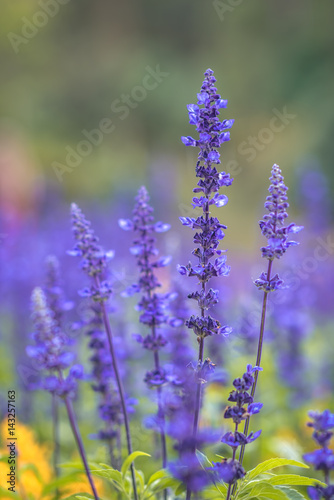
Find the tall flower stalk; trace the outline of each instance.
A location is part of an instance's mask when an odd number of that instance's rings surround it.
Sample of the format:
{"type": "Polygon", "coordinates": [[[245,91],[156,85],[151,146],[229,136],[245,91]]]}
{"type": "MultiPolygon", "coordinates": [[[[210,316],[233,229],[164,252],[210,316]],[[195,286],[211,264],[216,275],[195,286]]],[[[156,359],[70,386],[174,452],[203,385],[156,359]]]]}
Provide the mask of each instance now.
{"type": "MultiPolygon", "coordinates": [[[[191,316],[186,325],[195,332],[198,343],[198,358],[196,372],[196,380],[197,386],[193,425],[193,452],[195,452],[202,397],[203,373],[203,364],[211,362],[204,359],[204,342],[206,337],[213,335],[230,333],[230,328],[224,327],[207,312],[212,306],[218,303],[218,290],[208,289],[208,285],[211,278],[219,276],[227,276],[230,269],[226,264],[226,256],[218,249],[219,243],[224,237],[225,225],[221,224],[217,218],[210,216],[210,206],[223,207],[228,201],[227,196],[219,193],[220,189],[231,185],[233,179],[224,172],[218,172],[216,165],[220,163],[220,155],[218,149],[222,144],[230,139],[230,134],[226,131],[232,127],[234,120],[219,120],[219,109],[227,107],[227,101],[222,99],[215,86],[216,81],[212,70],[208,69],[200,91],[197,95],[197,104],[191,104],[187,106],[189,114],[189,123],[195,125],[199,136],[197,140],[191,137],[182,137],[182,142],[187,146],[192,146],[200,149],[196,166],[196,176],[200,179],[192,192],[197,193],[204,193],[199,197],[194,197],[192,205],[194,209],[200,209],[203,214],[195,218],[187,217],[180,217],[181,223],[196,231],[193,240],[196,246],[192,253],[198,260],[196,266],[191,263],[185,266],[179,266],[179,274],[197,277],[201,289],[190,294],[189,298],[196,300],[201,314],[191,316]]],[[[191,490],[188,486],[187,495],[187,500],[191,499],[191,490]]]]}
{"type": "Polygon", "coordinates": [[[323,413],[313,412],[309,412],[309,416],[312,418],[313,422],[308,422],[308,426],[314,429],[312,436],[320,448],[312,452],[304,454],[303,458],[314,466],[315,470],[319,470],[323,472],[324,476],[324,480],[327,486],[325,487],[318,485],[308,487],[308,494],[311,500],[330,500],[334,498],[334,484],[330,484],[330,474],[333,469],[334,471],[334,453],[329,447],[333,433],[330,429],[334,429],[334,415],[329,410],[325,410],[323,413]]]}
{"type": "MultiPolygon", "coordinates": [[[[107,280],[103,280],[109,260],[114,256],[113,252],[105,252],[99,244],[91,225],[77,205],[73,203],[71,208],[72,218],[72,228],[76,243],[73,251],[67,252],[71,255],[81,257],[81,267],[91,280],[90,286],[81,291],[81,295],[92,298],[100,307],[103,324],[107,335],[110,353],[123,415],[128,454],[133,452],[126,399],[117,359],[117,355],[115,350],[113,336],[108,314],[106,303],[112,292],[111,284],[107,280]]],[[[131,468],[132,483],[134,499],[138,500],[135,471],[133,462],[131,468]]]]}
{"type": "Polygon", "coordinates": [[[83,443],[77,423],[72,404],[72,399],[76,393],[77,386],[76,379],[83,378],[83,369],[81,365],[71,365],[75,356],[65,348],[69,343],[68,337],[62,332],[57,323],[52,312],[48,307],[45,294],[41,288],[35,288],[32,294],[32,304],[33,312],[32,317],[35,328],[32,338],[35,344],[27,347],[27,355],[34,358],[42,370],[48,371],[48,376],[44,377],[41,387],[58,397],[62,398],[65,404],[69,421],[84,468],[95,500],[99,500],[96,488],[90,472],[83,443]],[[67,376],[64,375],[64,369],[71,367],[67,376]]]}
{"type": "Polygon", "coordinates": [[[166,311],[170,295],[156,292],[161,285],[156,275],[156,270],[169,264],[171,259],[167,257],[157,258],[158,253],[154,233],[166,232],[170,226],[161,222],[154,222],[153,209],[150,204],[149,194],[144,186],[139,189],[135,202],[132,219],[119,219],[119,225],[124,230],[133,231],[136,236],[130,251],[136,257],[140,275],[137,283],[130,286],[122,295],[130,296],[136,293],[141,293],[141,299],[137,307],[140,312],[140,322],[147,326],[150,332],[144,338],[140,335],[136,335],[136,340],[146,349],[152,352],[154,361],[154,369],[146,372],[145,381],[148,387],[157,390],[157,403],[158,407],[157,420],[161,443],[162,464],[165,469],[167,465],[167,455],[165,419],[162,396],[163,386],[168,383],[168,375],[161,363],[160,350],[167,344],[167,340],[160,330],[161,326],[170,320],[166,311]]]}
{"type": "MultiPolygon", "coordinates": [[[[262,233],[268,240],[267,246],[261,248],[262,257],[268,260],[268,264],[267,271],[262,273],[260,277],[254,282],[259,290],[263,291],[263,297],[261,319],[256,361],[255,365],[260,368],[261,364],[268,296],[270,292],[282,288],[283,283],[278,274],[273,275],[272,271],[274,259],[280,259],[290,246],[299,244],[294,241],[288,240],[289,234],[295,234],[304,228],[293,223],[284,226],[285,220],[288,216],[287,209],[289,207],[287,193],[288,188],[285,185],[281,170],[278,165],[274,164],[272,170],[270,179],[269,196],[267,196],[264,206],[269,213],[264,215],[262,220],[258,221],[262,233]]],[[[250,394],[254,400],[258,379],[259,371],[256,371],[250,394]]],[[[242,444],[238,461],[242,465],[246,446],[242,444]]],[[[249,429],[250,419],[250,414],[245,421],[244,434],[247,435],[249,429]]]]}

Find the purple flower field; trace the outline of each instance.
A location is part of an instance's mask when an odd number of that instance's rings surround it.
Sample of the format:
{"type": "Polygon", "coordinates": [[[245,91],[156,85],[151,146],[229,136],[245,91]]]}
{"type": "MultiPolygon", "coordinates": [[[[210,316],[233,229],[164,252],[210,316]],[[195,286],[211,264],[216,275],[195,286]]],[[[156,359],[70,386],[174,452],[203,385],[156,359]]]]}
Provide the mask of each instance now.
{"type": "MultiPolygon", "coordinates": [[[[300,103],[297,115],[288,112],[299,99],[279,108],[271,106],[269,125],[258,130],[255,111],[243,113],[230,83],[231,98],[217,57],[206,56],[207,63],[197,62],[183,70],[192,77],[178,78],[174,93],[162,92],[163,81],[171,76],[159,67],[147,65],[140,85],[114,99],[111,108],[121,121],[141,109],[140,125],[129,119],[122,128],[104,115],[97,127],[83,130],[76,146],[65,145],[66,160],[53,160],[48,174],[31,175],[29,149],[17,127],[4,120],[0,130],[0,292],[0,410],[0,498],[27,500],[304,500],[334,500],[334,367],[333,312],[334,248],[331,173],[312,147],[297,161],[289,162],[287,152],[301,147],[285,131],[295,117],[310,142],[300,103]],[[158,145],[146,171],[141,173],[142,128],[148,134],[146,149],[151,152],[156,130],[170,120],[173,131],[167,154],[158,145]],[[112,140],[122,144],[122,154],[115,149],[110,180],[93,163],[86,181],[78,166],[106,154],[104,138],[116,129],[112,140]],[[163,106],[181,109],[179,119],[172,123],[173,111],[164,118],[163,106]],[[149,91],[159,94],[154,113],[148,110],[149,91]],[[240,164],[233,151],[242,156],[246,150],[255,157],[240,164]],[[239,126],[255,132],[243,141],[239,126]],[[273,144],[279,135],[280,149],[273,144]]],[[[30,31],[43,19],[38,10],[29,12],[20,36],[10,31],[7,37],[17,54],[25,42],[43,35],[30,31]]],[[[229,2],[213,2],[211,7],[226,30],[235,14],[240,23],[242,9],[229,2]]],[[[49,37],[51,17],[61,15],[61,0],[50,0],[44,13],[49,37]]],[[[237,81],[244,87],[241,97],[248,92],[246,74],[237,81]]],[[[202,17],[195,1],[194,19],[202,17]]],[[[101,6],[100,25],[106,12],[101,6]]]]}

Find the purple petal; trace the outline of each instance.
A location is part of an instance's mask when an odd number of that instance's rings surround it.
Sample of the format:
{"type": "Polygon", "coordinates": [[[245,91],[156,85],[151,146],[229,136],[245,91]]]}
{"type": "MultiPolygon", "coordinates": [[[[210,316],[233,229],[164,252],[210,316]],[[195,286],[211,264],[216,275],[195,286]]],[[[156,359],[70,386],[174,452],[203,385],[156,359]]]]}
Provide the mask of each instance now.
{"type": "Polygon", "coordinates": [[[220,108],[226,108],[228,103],[228,100],[220,99],[219,98],[216,102],[217,107],[220,108]]]}
{"type": "Polygon", "coordinates": [[[135,229],[134,228],[133,222],[129,219],[119,219],[118,223],[120,228],[127,231],[135,229]]]}
{"type": "Polygon", "coordinates": [[[187,146],[196,146],[196,140],[194,139],[190,136],[184,137],[186,136],[182,136],[181,139],[182,142],[187,146]]]}
{"type": "Polygon", "coordinates": [[[159,221],[154,226],[154,230],[159,233],[165,232],[169,230],[171,226],[169,225],[171,224],[163,223],[159,221]]]}

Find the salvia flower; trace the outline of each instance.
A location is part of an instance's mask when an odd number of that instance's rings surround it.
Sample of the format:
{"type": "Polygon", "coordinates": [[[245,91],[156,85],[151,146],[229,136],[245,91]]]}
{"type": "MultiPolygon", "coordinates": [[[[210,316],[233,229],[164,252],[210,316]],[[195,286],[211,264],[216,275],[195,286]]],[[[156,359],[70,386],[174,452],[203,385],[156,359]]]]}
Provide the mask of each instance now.
{"type": "Polygon", "coordinates": [[[100,244],[98,239],[93,230],[90,223],[77,205],[74,202],[71,206],[72,222],[72,228],[76,243],[74,250],[68,251],[68,255],[81,257],[81,267],[84,272],[94,279],[93,283],[79,292],[82,297],[90,297],[94,300],[100,302],[108,300],[112,292],[111,284],[107,281],[103,279],[107,270],[107,266],[109,262],[114,256],[114,251],[104,251],[100,244]]]}
{"type": "Polygon", "coordinates": [[[247,370],[240,379],[239,377],[233,381],[234,390],[230,392],[229,401],[236,404],[233,406],[228,406],[225,411],[224,416],[225,420],[231,418],[236,426],[236,430],[234,433],[229,432],[222,437],[222,442],[234,448],[253,441],[260,435],[261,431],[247,435],[246,437],[243,433],[237,431],[238,425],[250,415],[259,413],[263,406],[263,403],[254,403],[253,398],[248,392],[251,388],[254,382],[253,374],[257,371],[261,370],[261,368],[247,365],[247,370]]]}
{"type": "Polygon", "coordinates": [[[223,459],[222,461],[217,463],[213,463],[212,471],[214,472],[214,477],[218,480],[220,480],[230,485],[234,484],[238,480],[244,477],[246,473],[244,469],[237,460],[229,459],[223,459]]]}
{"type": "Polygon", "coordinates": [[[330,473],[334,468],[334,453],[329,447],[333,433],[330,429],[334,429],[334,415],[328,409],[320,413],[312,411],[308,413],[312,420],[306,424],[314,429],[312,436],[320,448],[312,452],[304,454],[303,457],[306,461],[312,464],[315,469],[323,471],[326,485],[328,486],[324,487],[319,485],[308,487],[308,494],[311,500],[321,500],[319,499],[332,500],[334,497],[334,486],[330,484],[330,473]]]}
{"type": "MultiPolygon", "coordinates": [[[[126,435],[128,455],[132,454],[132,445],[127,404],[121,376],[118,365],[118,357],[115,348],[113,335],[106,304],[112,292],[112,287],[110,282],[104,278],[108,270],[108,264],[110,260],[114,255],[113,251],[105,252],[99,243],[90,223],[77,205],[74,202],[71,207],[72,221],[72,228],[76,243],[74,250],[67,252],[71,255],[81,257],[81,267],[86,274],[91,278],[91,282],[90,286],[81,291],[80,295],[84,297],[89,297],[99,305],[104,327],[108,341],[108,345],[114,373],[120,404],[122,410],[126,435]]],[[[135,500],[138,500],[134,465],[129,466],[131,470],[133,493],[135,500]]]]}
{"type": "Polygon", "coordinates": [[[76,391],[76,380],[84,377],[82,365],[72,365],[74,360],[74,354],[67,349],[71,342],[69,338],[63,333],[55,319],[54,315],[48,306],[45,294],[41,288],[35,288],[32,293],[32,319],[35,329],[31,337],[35,344],[27,347],[27,355],[35,360],[37,365],[46,373],[42,383],[41,387],[62,397],[69,396],[74,396],[76,391]],[[65,378],[61,375],[63,370],[70,368],[68,375],[65,378]]]}
{"type": "Polygon", "coordinates": [[[285,185],[281,170],[278,165],[274,164],[272,168],[272,174],[270,178],[271,184],[269,188],[269,195],[266,200],[265,207],[269,213],[263,216],[263,218],[259,223],[262,234],[267,238],[268,242],[267,246],[261,248],[262,256],[268,259],[281,258],[282,256],[290,246],[298,245],[297,242],[288,239],[290,234],[295,234],[302,230],[303,226],[298,226],[294,223],[284,226],[285,220],[288,216],[287,209],[289,207],[287,193],[288,188],[285,185]]]}
{"type": "Polygon", "coordinates": [[[226,262],[226,258],[222,250],[218,250],[219,243],[224,237],[223,229],[227,227],[220,223],[218,219],[210,216],[209,208],[212,204],[220,207],[225,205],[228,200],[226,196],[218,193],[221,187],[231,186],[232,180],[229,175],[224,172],[219,173],[215,165],[220,163],[219,154],[217,150],[223,142],[229,140],[229,132],[224,132],[232,127],[233,120],[219,121],[219,109],[226,107],[227,101],[221,99],[214,85],[216,80],[212,70],[208,69],[205,73],[205,77],[197,103],[188,105],[190,123],[196,125],[196,129],[199,134],[199,140],[182,137],[183,144],[199,147],[198,161],[196,167],[196,175],[199,179],[197,186],[193,191],[197,193],[204,193],[198,198],[193,198],[193,207],[202,209],[203,215],[196,218],[186,217],[180,217],[181,223],[195,230],[194,241],[196,247],[192,253],[198,260],[197,265],[189,264],[178,268],[180,274],[197,277],[201,287],[200,291],[190,294],[190,298],[196,300],[202,312],[202,316],[193,316],[185,324],[193,330],[199,341],[209,335],[230,333],[230,329],[224,327],[216,320],[204,314],[209,308],[218,303],[218,291],[212,289],[206,290],[206,285],[212,277],[228,275],[230,269],[226,262]]]}
{"type": "Polygon", "coordinates": [[[168,323],[172,326],[176,322],[169,318],[168,309],[170,301],[175,298],[174,294],[166,294],[158,293],[157,289],[161,286],[156,272],[158,268],[166,267],[171,261],[170,257],[159,257],[159,252],[156,246],[156,233],[161,233],[169,230],[170,225],[160,222],[155,222],[148,192],[143,185],[139,190],[135,200],[135,205],[132,219],[120,219],[119,224],[123,230],[134,231],[135,237],[130,252],[136,257],[139,270],[139,277],[138,282],[130,286],[123,295],[127,296],[136,293],[140,293],[141,297],[136,309],[140,312],[139,321],[149,328],[149,332],[144,338],[138,334],[134,338],[147,350],[151,351],[153,355],[154,365],[153,369],[147,371],[144,380],[148,387],[157,390],[158,415],[154,420],[159,424],[161,441],[163,466],[165,467],[167,463],[165,429],[165,415],[162,400],[162,387],[173,381],[168,372],[161,364],[160,357],[160,351],[167,345],[167,339],[160,330],[161,326],[168,323]]]}
{"type": "MultiPolygon", "coordinates": [[[[196,277],[200,286],[200,291],[190,294],[189,298],[197,301],[201,314],[191,316],[185,325],[195,333],[199,346],[197,369],[197,389],[194,413],[193,434],[195,443],[197,433],[202,395],[203,373],[202,367],[204,360],[204,339],[209,336],[230,333],[231,329],[225,326],[208,314],[208,310],[218,303],[218,291],[206,286],[213,277],[227,276],[230,270],[223,250],[217,248],[224,237],[225,225],[220,223],[219,219],[210,215],[210,206],[223,207],[228,203],[227,195],[220,193],[221,188],[230,186],[233,180],[228,173],[218,171],[217,166],[220,162],[220,154],[218,150],[222,144],[231,138],[228,130],[232,127],[234,120],[219,120],[220,109],[226,108],[228,102],[220,97],[215,86],[216,80],[212,70],[208,69],[205,73],[205,77],[200,91],[197,95],[197,104],[188,104],[189,123],[195,126],[199,136],[197,140],[190,136],[180,138],[185,145],[199,148],[198,159],[195,170],[198,180],[197,185],[192,191],[200,196],[193,198],[192,205],[194,209],[201,209],[202,215],[195,217],[179,217],[182,224],[195,230],[195,234],[193,238],[195,248],[192,253],[197,262],[178,266],[179,274],[191,277],[196,277]]],[[[187,500],[191,499],[191,486],[188,484],[187,500]]],[[[210,361],[207,366],[212,366],[210,361]]]]}
{"type": "MultiPolygon", "coordinates": [[[[259,278],[255,280],[255,284],[259,290],[263,291],[263,298],[261,318],[257,349],[256,366],[260,368],[261,364],[262,353],[264,338],[266,314],[268,294],[279,289],[283,288],[283,283],[278,274],[272,275],[272,269],[274,258],[280,259],[290,246],[297,245],[298,243],[288,239],[290,234],[298,233],[304,228],[293,223],[285,226],[285,220],[288,216],[287,209],[289,207],[287,195],[287,188],[284,182],[284,178],[278,165],[274,164],[272,168],[270,180],[269,194],[264,205],[269,213],[264,215],[262,220],[258,221],[262,233],[268,240],[267,246],[261,248],[262,257],[266,258],[268,261],[267,271],[262,273],[259,278]]],[[[257,369],[251,388],[251,397],[255,397],[256,390],[259,373],[257,369]]],[[[244,432],[247,437],[250,421],[250,413],[245,421],[244,432]]],[[[240,451],[239,460],[242,465],[246,445],[242,445],[240,451]]]]}
{"type": "Polygon", "coordinates": [[[135,237],[130,252],[136,257],[139,270],[139,278],[137,283],[133,284],[122,294],[126,296],[140,293],[141,297],[137,307],[140,313],[139,321],[149,328],[149,333],[144,337],[138,334],[133,337],[146,349],[152,351],[155,361],[154,370],[146,372],[145,381],[149,387],[159,387],[167,382],[167,375],[159,360],[159,351],[167,345],[167,339],[161,331],[157,331],[160,326],[171,322],[168,313],[169,302],[175,297],[171,294],[158,293],[157,289],[162,286],[156,274],[157,269],[167,266],[170,262],[170,257],[159,257],[159,252],[156,246],[156,240],[155,233],[160,233],[169,230],[170,226],[164,223],[154,221],[153,210],[147,190],[143,185],[139,190],[135,200],[135,205],[132,219],[119,219],[119,225],[123,230],[134,231],[135,237]]]}
{"type": "Polygon", "coordinates": [[[214,470],[223,480],[229,484],[228,497],[230,497],[231,487],[238,479],[245,476],[246,473],[239,461],[235,459],[238,447],[246,445],[256,440],[260,435],[262,431],[253,432],[246,434],[238,430],[239,425],[253,414],[259,413],[263,406],[263,403],[254,403],[253,398],[248,392],[252,387],[254,383],[254,374],[262,369],[256,366],[254,368],[249,363],[245,372],[241,378],[236,378],[233,382],[234,389],[230,393],[228,401],[236,404],[227,407],[224,413],[224,419],[232,419],[235,425],[235,431],[225,433],[220,441],[233,449],[233,455],[231,460],[226,460],[219,464],[215,465],[214,470]]]}
{"type": "Polygon", "coordinates": [[[181,458],[177,461],[169,464],[169,469],[171,474],[177,479],[181,481],[193,492],[199,492],[203,490],[210,482],[210,477],[208,473],[201,466],[196,456],[192,453],[184,453],[181,458]]]}
{"type": "Polygon", "coordinates": [[[202,312],[201,316],[193,316],[185,324],[193,330],[199,341],[210,335],[230,333],[230,329],[221,325],[217,320],[203,314],[214,305],[218,303],[218,291],[211,288],[206,291],[206,285],[212,277],[228,275],[230,269],[226,262],[226,257],[218,247],[220,242],[224,237],[225,225],[221,224],[217,218],[210,216],[209,208],[212,204],[222,208],[228,201],[227,196],[219,193],[220,189],[231,185],[233,179],[224,172],[218,172],[216,165],[220,163],[218,150],[222,143],[229,140],[229,132],[225,132],[232,127],[234,120],[219,120],[220,109],[227,107],[227,101],[221,99],[214,84],[216,80],[212,70],[208,69],[205,73],[205,78],[196,104],[188,105],[190,123],[196,125],[196,129],[199,134],[199,139],[195,140],[190,137],[182,137],[183,144],[199,147],[198,161],[196,167],[196,175],[199,179],[193,193],[204,193],[199,198],[193,197],[193,207],[202,209],[203,214],[197,218],[187,217],[180,217],[181,223],[195,230],[194,241],[196,247],[192,253],[198,260],[197,264],[190,263],[185,266],[178,266],[179,274],[196,277],[201,285],[201,290],[190,294],[189,298],[196,300],[202,312]]]}

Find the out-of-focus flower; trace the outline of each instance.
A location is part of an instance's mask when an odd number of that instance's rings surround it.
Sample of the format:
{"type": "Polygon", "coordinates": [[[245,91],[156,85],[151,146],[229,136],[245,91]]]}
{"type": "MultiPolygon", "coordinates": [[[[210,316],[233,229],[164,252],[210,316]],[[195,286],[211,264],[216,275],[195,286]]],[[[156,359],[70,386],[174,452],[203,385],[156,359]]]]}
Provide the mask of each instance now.
{"type": "Polygon", "coordinates": [[[319,485],[308,487],[308,493],[311,500],[318,500],[323,499],[328,500],[332,500],[334,496],[334,489],[333,485],[330,485],[330,474],[331,470],[334,470],[334,452],[328,447],[333,433],[330,429],[334,429],[334,415],[328,410],[326,410],[321,413],[310,411],[309,414],[312,420],[306,424],[314,429],[312,436],[313,438],[321,448],[305,454],[302,456],[306,461],[312,464],[315,469],[323,471],[325,483],[327,483],[327,487],[323,487],[319,485]]]}

